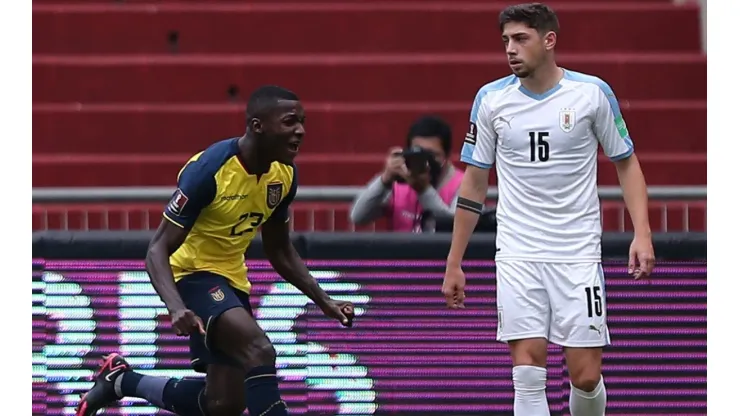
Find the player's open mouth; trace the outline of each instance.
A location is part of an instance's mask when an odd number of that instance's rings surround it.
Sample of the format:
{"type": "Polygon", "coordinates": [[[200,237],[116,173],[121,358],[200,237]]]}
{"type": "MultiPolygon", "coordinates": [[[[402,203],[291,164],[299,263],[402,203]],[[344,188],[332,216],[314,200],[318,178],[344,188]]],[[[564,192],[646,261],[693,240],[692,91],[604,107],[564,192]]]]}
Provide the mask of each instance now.
{"type": "Polygon", "coordinates": [[[292,152],[298,152],[300,146],[300,142],[291,142],[293,143],[288,143],[288,150],[292,152]]]}

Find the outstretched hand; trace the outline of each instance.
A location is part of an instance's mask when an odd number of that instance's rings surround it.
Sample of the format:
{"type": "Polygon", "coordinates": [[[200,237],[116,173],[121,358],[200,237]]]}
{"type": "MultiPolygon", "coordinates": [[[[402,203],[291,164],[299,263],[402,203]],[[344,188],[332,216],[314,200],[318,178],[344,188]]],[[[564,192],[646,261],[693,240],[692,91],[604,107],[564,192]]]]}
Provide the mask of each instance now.
{"type": "Polygon", "coordinates": [[[344,327],[351,327],[355,316],[354,311],[354,306],[351,302],[330,300],[325,305],[319,305],[326,316],[338,320],[344,327]]]}
{"type": "Polygon", "coordinates": [[[181,309],[171,313],[170,315],[172,323],[172,326],[178,336],[186,336],[197,332],[205,336],[206,334],[202,320],[192,311],[188,309],[181,309]]]}

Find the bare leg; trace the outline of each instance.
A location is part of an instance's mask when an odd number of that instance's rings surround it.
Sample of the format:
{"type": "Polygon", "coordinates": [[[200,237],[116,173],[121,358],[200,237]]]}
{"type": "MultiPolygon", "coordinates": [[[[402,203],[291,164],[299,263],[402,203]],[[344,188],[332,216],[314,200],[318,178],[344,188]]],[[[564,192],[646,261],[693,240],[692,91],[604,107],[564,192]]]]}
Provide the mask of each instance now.
{"type": "MultiPolygon", "coordinates": [[[[242,400],[246,400],[246,405],[251,415],[266,416],[287,416],[287,406],[280,396],[275,366],[276,353],[274,348],[262,329],[257,324],[254,318],[243,308],[233,308],[224,312],[216,321],[209,347],[221,354],[235,360],[239,370],[230,372],[223,379],[213,380],[219,386],[223,383],[237,383],[232,394],[239,394],[242,400]],[[240,377],[238,384],[235,377],[240,377]]],[[[229,410],[239,410],[234,415],[242,415],[244,401],[231,400],[227,402],[229,410]]],[[[213,390],[208,386],[206,394],[209,405],[220,406],[211,401],[210,392],[221,388],[215,386],[213,390]]],[[[220,416],[220,413],[214,414],[208,413],[213,416],[220,416]]],[[[221,395],[216,396],[223,399],[221,395]]]]}
{"type": "Polygon", "coordinates": [[[515,393],[514,410],[515,416],[546,416],[550,415],[546,394],[546,384],[547,374],[546,365],[548,341],[544,338],[532,338],[508,342],[513,364],[513,377],[515,393]]]}
{"type": "Polygon", "coordinates": [[[607,396],[601,373],[602,369],[602,348],[575,348],[569,347],[564,349],[571,381],[570,406],[570,415],[575,416],[601,416],[605,414],[607,396]]]}

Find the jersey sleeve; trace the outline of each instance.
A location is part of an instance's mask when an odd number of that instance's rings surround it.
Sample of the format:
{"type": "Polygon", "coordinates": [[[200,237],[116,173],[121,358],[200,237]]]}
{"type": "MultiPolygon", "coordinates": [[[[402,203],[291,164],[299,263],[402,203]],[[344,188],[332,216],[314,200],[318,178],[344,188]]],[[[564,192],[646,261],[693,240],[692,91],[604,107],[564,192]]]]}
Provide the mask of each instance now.
{"type": "Polygon", "coordinates": [[[621,160],[629,157],[634,153],[634,146],[621,112],[617,98],[609,85],[602,81],[599,84],[600,87],[596,118],[594,124],[594,132],[602,147],[606,155],[613,161],[621,160]]]}
{"type": "Polygon", "coordinates": [[[203,164],[196,160],[187,164],[180,173],[178,179],[178,187],[164,211],[164,217],[176,225],[187,229],[191,228],[195,223],[201,211],[211,203],[215,197],[216,191],[216,184],[214,176],[205,170],[203,164]]]}
{"type": "Polygon", "coordinates": [[[486,169],[492,168],[495,158],[497,137],[492,125],[489,108],[485,98],[487,91],[481,88],[476,96],[471,110],[469,127],[465,137],[461,155],[461,161],[467,164],[486,169]]]}
{"type": "Polygon", "coordinates": [[[295,198],[297,192],[298,182],[297,170],[294,164],[293,169],[294,173],[290,189],[286,196],[275,209],[271,217],[278,221],[282,221],[287,222],[289,218],[289,207],[295,198]]]}

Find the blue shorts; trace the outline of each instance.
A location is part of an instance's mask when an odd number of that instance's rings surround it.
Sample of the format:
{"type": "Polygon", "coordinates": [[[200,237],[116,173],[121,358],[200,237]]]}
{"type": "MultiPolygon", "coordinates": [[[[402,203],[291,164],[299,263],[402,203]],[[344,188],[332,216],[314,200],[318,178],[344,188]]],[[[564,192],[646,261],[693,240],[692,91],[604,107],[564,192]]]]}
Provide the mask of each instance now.
{"type": "Polygon", "coordinates": [[[176,283],[178,291],[183,300],[186,307],[194,312],[203,321],[206,333],[205,337],[197,332],[190,335],[190,347],[191,365],[196,372],[205,373],[209,364],[221,364],[239,366],[236,360],[219,351],[212,345],[213,339],[212,331],[215,320],[227,310],[238,307],[243,307],[252,316],[249,294],[232,288],[226,278],[210,272],[197,272],[185,277],[176,283]]]}

